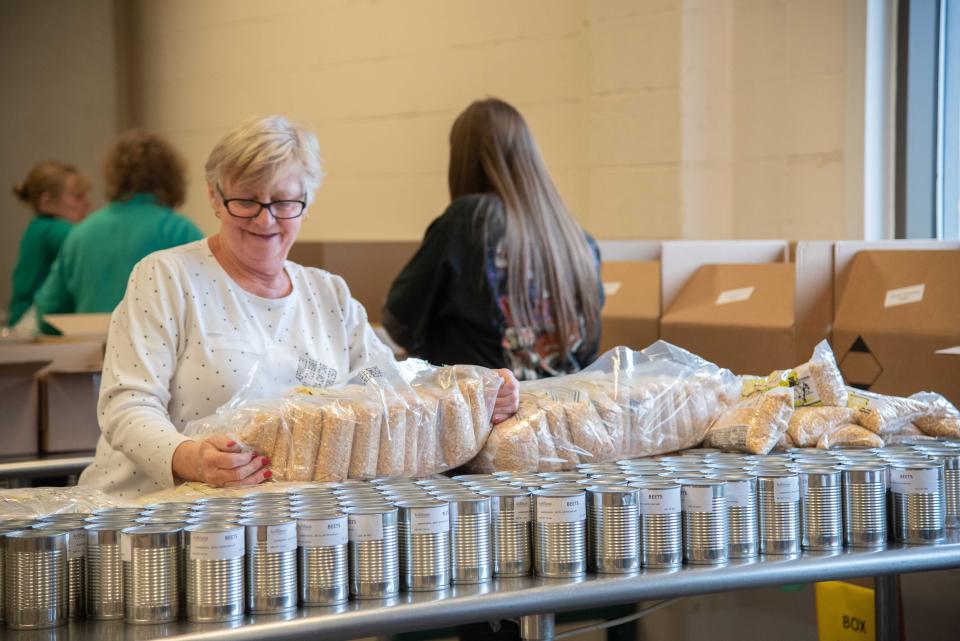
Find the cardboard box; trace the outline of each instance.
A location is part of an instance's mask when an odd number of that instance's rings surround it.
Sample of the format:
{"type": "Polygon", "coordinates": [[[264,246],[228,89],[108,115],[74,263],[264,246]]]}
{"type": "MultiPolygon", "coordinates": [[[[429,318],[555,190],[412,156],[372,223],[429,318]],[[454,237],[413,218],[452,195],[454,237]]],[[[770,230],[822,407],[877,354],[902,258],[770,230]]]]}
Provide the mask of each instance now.
{"type": "Polygon", "coordinates": [[[420,245],[419,241],[385,241],[345,242],[299,242],[292,246],[289,259],[302,265],[318,267],[344,278],[350,288],[352,296],[365,307],[370,323],[382,323],[381,311],[393,281],[417,251],[420,245]]]}
{"type": "Polygon", "coordinates": [[[960,250],[896,250],[892,251],[860,251],[853,257],[843,283],[833,330],[834,344],[841,370],[850,384],[877,392],[902,396],[923,390],[939,391],[955,404],[960,404],[960,359],[950,353],[936,354],[960,344],[960,250]]]}
{"type": "MultiPolygon", "coordinates": [[[[104,351],[104,341],[69,335],[60,337],[45,337],[42,341],[3,346],[3,359],[18,362],[40,361],[44,364],[34,372],[34,386],[38,386],[37,412],[33,418],[34,431],[39,434],[39,447],[41,452],[52,453],[94,450],[101,431],[96,410],[104,351]]],[[[61,326],[69,328],[75,326],[68,320],[61,326]]],[[[89,319],[76,319],[81,326],[89,319]]]]}
{"type": "Polygon", "coordinates": [[[99,340],[105,342],[109,330],[111,313],[88,313],[86,314],[49,314],[44,316],[43,321],[60,331],[62,336],[57,338],[63,340],[99,340]]]}
{"type": "Polygon", "coordinates": [[[658,240],[598,240],[597,244],[600,251],[602,262],[616,262],[659,261],[661,257],[661,250],[663,242],[658,240]]]}
{"type": "Polygon", "coordinates": [[[7,345],[0,345],[0,411],[3,417],[3,437],[0,441],[0,456],[34,456],[38,453],[39,441],[39,413],[40,409],[37,373],[49,364],[49,360],[25,360],[15,355],[6,354],[7,345]]]}
{"type": "Polygon", "coordinates": [[[600,266],[606,300],[601,315],[602,326],[601,331],[600,354],[621,344],[639,350],[659,339],[660,297],[660,263],[655,261],[633,261],[629,262],[605,262],[600,266]]]}
{"type": "Polygon", "coordinates": [[[700,266],[679,293],[661,319],[661,337],[738,374],[766,374],[773,370],[793,367],[796,363],[795,298],[795,267],[788,262],[752,264],[711,264],[700,266]]]}
{"type": "Polygon", "coordinates": [[[835,243],[831,241],[802,241],[790,243],[790,259],[796,269],[796,288],[795,311],[796,343],[795,360],[797,364],[805,362],[810,358],[816,345],[823,340],[831,337],[834,314],[834,259],[835,243]]]}

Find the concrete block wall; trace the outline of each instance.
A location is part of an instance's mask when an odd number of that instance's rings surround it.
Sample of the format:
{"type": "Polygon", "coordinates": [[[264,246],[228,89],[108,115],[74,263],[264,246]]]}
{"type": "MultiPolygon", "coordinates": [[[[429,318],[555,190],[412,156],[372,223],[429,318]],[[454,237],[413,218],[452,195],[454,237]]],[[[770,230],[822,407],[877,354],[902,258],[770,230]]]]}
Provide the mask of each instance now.
{"type": "Polygon", "coordinates": [[[474,0],[219,1],[137,1],[130,21],[140,66],[130,93],[138,122],[170,136],[190,156],[192,187],[186,210],[208,231],[215,229],[202,189],[202,163],[211,146],[226,130],[248,116],[279,111],[317,128],[329,173],[301,234],[308,240],[415,240],[447,203],[445,178],[449,129],[455,116],[473,99],[493,94],[516,104],[527,117],[560,190],[582,224],[600,238],[858,237],[857,223],[847,223],[848,191],[858,187],[845,176],[846,159],[862,152],[845,144],[848,111],[863,107],[845,102],[847,82],[862,82],[844,56],[849,43],[848,8],[866,0],[526,0],[522,2],[474,0]]]}

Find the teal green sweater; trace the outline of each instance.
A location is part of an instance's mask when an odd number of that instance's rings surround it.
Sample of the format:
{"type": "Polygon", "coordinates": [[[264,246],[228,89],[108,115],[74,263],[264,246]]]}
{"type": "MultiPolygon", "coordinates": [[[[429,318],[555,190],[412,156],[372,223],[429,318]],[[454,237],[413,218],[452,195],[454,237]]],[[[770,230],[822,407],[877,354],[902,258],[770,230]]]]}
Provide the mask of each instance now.
{"type": "Polygon", "coordinates": [[[34,296],[47,277],[64,241],[73,225],[64,219],[49,215],[38,213],[27,227],[21,239],[17,261],[13,274],[13,291],[9,311],[9,325],[14,326],[33,303],[34,296]]]}
{"type": "Polygon", "coordinates": [[[127,201],[111,203],[75,226],[65,241],[48,277],[34,299],[39,318],[48,313],[87,313],[112,312],[123,297],[129,276],[135,264],[150,253],[201,239],[203,235],[190,220],[168,208],[157,204],[151,195],[138,194],[127,201]]]}

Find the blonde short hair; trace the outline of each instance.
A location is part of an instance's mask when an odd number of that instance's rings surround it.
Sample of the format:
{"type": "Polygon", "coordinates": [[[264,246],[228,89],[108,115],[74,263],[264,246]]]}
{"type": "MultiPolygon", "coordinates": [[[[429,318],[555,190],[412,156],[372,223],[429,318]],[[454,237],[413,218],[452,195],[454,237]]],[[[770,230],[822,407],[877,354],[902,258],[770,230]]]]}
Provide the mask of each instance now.
{"type": "Polygon", "coordinates": [[[309,200],[322,181],[323,175],[319,145],[315,134],[305,127],[279,115],[254,118],[247,121],[226,135],[215,145],[206,162],[205,169],[208,182],[222,186],[225,180],[232,184],[257,185],[269,185],[283,173],[292,168],[297,169],[306,194],[309,200]]]}

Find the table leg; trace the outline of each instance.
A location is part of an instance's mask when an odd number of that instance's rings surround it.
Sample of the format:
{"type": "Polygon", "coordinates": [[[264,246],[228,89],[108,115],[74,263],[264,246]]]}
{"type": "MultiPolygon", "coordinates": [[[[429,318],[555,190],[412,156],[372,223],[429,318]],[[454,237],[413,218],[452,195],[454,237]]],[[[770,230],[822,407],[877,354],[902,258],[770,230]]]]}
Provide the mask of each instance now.
{"type": "Polygon", "coordinates": [[[520,632],[521,638],[525,641],[551,641],[554,637],[554,613],[544,613],[542,614],[525,615],[520,617],[520,632]]]}
{"type": "Polygon", "coordinates": [[[879,575],[875,577],[875,611],[876,641],[901,641],[901,627],[899,601],[899,575],[895,574],[879,575]]]}

